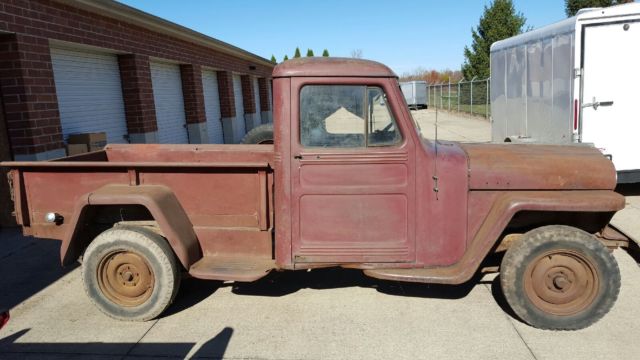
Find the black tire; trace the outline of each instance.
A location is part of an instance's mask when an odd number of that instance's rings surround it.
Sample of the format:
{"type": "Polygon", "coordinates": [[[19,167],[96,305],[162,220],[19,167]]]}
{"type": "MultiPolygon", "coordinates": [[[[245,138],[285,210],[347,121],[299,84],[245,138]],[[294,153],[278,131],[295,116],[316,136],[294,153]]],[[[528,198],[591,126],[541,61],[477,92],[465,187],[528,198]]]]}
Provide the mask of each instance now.
{"type": "Polygon", "coordinates": [[[165,238],[146,228],[131,226],[116,226],[97,236],[87,248],[83,257],[82,276],[85,290],[89,298],[102,312],[115,319],[129,321],[146,321],[157,317],[172,303],[179,289],[181,268],[170,246],[165,238]]]}
{"type": "Polygon", "coordinates": [[[500,272],[501,289],[507,302],[517,316],[530,325],[541,329],[574,330],[585,328],[602,318],[613,306],[618,296],[620,288],[620,272],[616,261],[609,250],[592,235],[579,229],[567,226],[554,225],[541,227],[528,232],[508,249],[502,261],[500,272]]]}
{"type": "Polygon", "coordinates": [[[272,123],[268,123],[256,127],[249,131],[243,138],[241,142],[243,144],[274,144],[274,132],[272,123]]]}

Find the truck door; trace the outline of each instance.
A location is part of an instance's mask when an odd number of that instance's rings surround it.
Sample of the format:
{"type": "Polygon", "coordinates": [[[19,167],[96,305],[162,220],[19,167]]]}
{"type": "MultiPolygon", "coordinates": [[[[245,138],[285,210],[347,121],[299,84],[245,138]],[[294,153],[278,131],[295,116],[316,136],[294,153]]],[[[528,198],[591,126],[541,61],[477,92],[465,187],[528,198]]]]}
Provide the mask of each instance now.
{"type": "Polygon", "coordinates": [[[640,83],[640,73],[637,69],[640,52],[640,20],[621,23],[585,25],[583,41],[584,48],[583,59],[583,81],[581,139],[586,143],[592,143],[606,155],[610,155],[618,171],[625,170],[640,169],[640,160],[636,136],[640,126],[638,115],[638,93],[635,87],[640,83]]]}
{"type": "Polygon", "coordinates": [[[292,79],[291,177],[292,225],[292,254],[295,263],[407,262],[415,260],[414,220],[410,218],[415,212],[415,177],[414,170],[415,152],[412,140],[397,122],[399,111],[393,109],[387,95],[391,93],[391,81],[387,79],[369,80],[369,84],[332,84],[329,79],[322,79],[320,83],[305,83],[304,78],[292,79]]]}

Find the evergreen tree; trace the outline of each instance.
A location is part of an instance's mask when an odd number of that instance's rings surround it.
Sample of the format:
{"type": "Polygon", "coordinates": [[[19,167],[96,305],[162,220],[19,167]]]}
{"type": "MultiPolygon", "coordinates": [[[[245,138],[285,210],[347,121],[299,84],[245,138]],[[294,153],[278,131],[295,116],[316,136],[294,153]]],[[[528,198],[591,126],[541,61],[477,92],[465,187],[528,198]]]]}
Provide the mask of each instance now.
{"type": "Polygon", "coordinates": [[[295,58],[299,58],[301,57],[301,53],[300,52],[299,47],[296,47],[295,52],[293,57],[295,58]]]}
{"type": "Polygon", "coordinates": [[[616,5],[620,4],[633,2],[633,0],[565,0],[565,11],[568,17],[574,16],[579,10],[584,8],[605,7],[616,5]]]}
{"type": "Polygon", "coordinates": [[[461,68],[465,79],[470,79],[476,76],[483,79],[489,77],[490,73],[489,65],[490,47],[492,43],[522,33],[526,20],[522,13],[516,12],[512,0],[494,0],[489,6],[485,6],[483,14],[480,19],[478,27],[472,30],[472,34],[473,42],[470,49],[466,45],[464,51],[465,61],[461,68]]]}
{"type": "Polygon", "coordinates": [[[308,57],[314,57],[314,53],[312,49],[308,49],[306,55],[308,57]]]}
{"type": "Polygon", "coordinates": [[[274,55],[272,54],[270,61],[274,64],[277,64],[277,61],[274,55]]]}
{"type": "Polygon", "coordinates": [[[283,61],[285,61],[289,60],[288,55],[285,55],[283,59],[283,61]]]}
{"type": "Polygon", "coordinates": [[[328,50],[326,49],[324,49],[322,53],[323,58],[324,57],[328,57],[330,56],[328,50]]]}

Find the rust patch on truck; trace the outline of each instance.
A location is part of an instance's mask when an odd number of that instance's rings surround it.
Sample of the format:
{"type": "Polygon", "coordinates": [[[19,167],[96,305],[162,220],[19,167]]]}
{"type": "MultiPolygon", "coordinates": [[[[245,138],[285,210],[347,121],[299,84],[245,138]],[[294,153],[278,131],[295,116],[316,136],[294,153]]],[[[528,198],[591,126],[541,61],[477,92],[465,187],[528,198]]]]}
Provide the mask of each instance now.
{"type": "Polygon", "coordinates": [[[608,190],[614,189],[616,184],[615,169],[611,161],[606,158],[595,148],[585,145],[566,146],[525,144],[460,144],[469,157],[469,186],[471,190],[608,190]]]}

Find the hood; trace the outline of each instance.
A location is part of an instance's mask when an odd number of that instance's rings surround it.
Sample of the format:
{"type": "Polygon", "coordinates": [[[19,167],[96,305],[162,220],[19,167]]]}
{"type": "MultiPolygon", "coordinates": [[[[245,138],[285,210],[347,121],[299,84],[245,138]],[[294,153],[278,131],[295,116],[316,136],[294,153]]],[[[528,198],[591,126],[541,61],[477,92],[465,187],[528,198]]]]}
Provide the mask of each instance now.
{"type": "Polygon", "coordinates": [[[474,190],[593,190],[613,190],[616,185],[616,173],[612,162],[606,158],[594,147],[579,145],[567,145],[563,146],[526,144],[459,144],[467,154],[469,163],[469,189],[474,190]]]}

